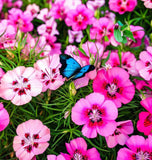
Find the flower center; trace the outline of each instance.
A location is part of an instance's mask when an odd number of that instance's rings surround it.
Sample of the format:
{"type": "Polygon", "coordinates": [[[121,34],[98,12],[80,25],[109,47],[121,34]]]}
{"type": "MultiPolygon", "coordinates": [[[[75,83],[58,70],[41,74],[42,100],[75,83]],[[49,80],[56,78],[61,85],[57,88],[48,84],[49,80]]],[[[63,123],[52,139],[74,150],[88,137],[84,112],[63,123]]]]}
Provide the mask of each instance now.
{"type": "Polygon", "coordinates": [[[25,147],[24,148],[26,151],[30,153],[32,151],[33,147],[37,148],[38,146],[38,142],[37,141],[40,137],[39,138],[39,134],[33,134],[32,137],[29,133],[25,133],[24,137],[21,141],[21,145],[25,147]]]}
{"type": "Polygon", "coordinates": [[[118,88],[117,85],[116,85],[112,83],[113,84],[109,84],[109,86],[107,88],[108,93],[111,95],[115,95],[117,91],[118,88]]]}
{"type": "Polygon", "coordinates": [[[147,152],[146,152],[141,151],[137,153],[136,156],[136,160],[150,160],[150,154],[147,152]]]}
{"type": "Polygon", "coordinates": [[[144,126],[147,127],[151,125],[152,125],[152,115],[150,114],[149,114],[144,121],[144,126]]]}
{"type": "Polygon", "coordinates": [[[83,156],[81,152],[82,151],[80,151],[76,149],[74,153],[73,158],[72,160],[88,160],[88,157],[87,156],[83,156]]]}
{"type": "Polygon", "coordinates": [[[93,105],[92,109],[88,112],[88,114],[89,118],[92,123],[99,122],[102,120],[102,111],[98,109],[98,106],[97,105],[93,105]]]}

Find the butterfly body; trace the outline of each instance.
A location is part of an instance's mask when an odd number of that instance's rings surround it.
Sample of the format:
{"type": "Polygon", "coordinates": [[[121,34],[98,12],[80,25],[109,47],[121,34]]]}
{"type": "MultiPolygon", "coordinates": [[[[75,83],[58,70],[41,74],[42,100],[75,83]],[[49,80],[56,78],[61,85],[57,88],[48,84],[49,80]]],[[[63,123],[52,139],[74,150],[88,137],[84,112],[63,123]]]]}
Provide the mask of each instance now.
{"type": "Polygon", "coordinates": [[[74,80],[82,77],[85,76],[86,73],[95,69],[96,68],[92,65],[87,65],[83,67],[81,67],[79,63],[73,58],[70,56],[65,54],[61,54],[60,57],[60,62],[62,65],[60,69],[60,73],[62,76],[67,78],[70,79],[74,80]]]}

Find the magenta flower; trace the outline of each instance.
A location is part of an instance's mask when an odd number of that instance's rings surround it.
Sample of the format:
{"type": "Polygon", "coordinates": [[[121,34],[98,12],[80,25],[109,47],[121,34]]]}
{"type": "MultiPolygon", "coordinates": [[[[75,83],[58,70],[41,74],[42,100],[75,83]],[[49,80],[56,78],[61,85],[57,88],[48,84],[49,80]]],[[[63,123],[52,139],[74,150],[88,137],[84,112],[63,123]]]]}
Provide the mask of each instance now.
{"type": "Polygon", "coordinates": [[[130,12],[133,11],[137,4],[137,0],[109,0],[109,8],[113,11],[120,13],[118,14],[123,14],[128,11],[130,12]]]}
{"type": "Polygon", "coordinates": [[[133,124],[131,120],[129,120],[125,121],[117,122],[117,126],[113,134],[107,137],[105,137],[106,139],[107,144],[109,148],[112,148],[116,146],[117,144],[124,145],[129,137],[128,134],[132,134],[134,129],[133,126],[133,124]]]}
{"type": "Polygon", "coordinates": [[[61,155],[57,155],[59,156],[53,155],[47,155],[47,160],[67,160],[61,155]]]}
{"type": "Polygon", "coordinates": [[[148,112],[141,112],[139,115],[139,119],[137,123],[137,129],[141,132],[142,132],[146,135],[152,134],[152,97],[148,97],[150,98],[147,98],[143,100],[140,102],[141,104],[148,112]]]}
{"type": "Polygon", "coordinates": [[[96,77],[93,82],[93,88],[94,92],[98,92],[102,94],[106,97],[106,99],[112,100],[116,105],[118,108],[121,107],[122,103],[126,104],[130,102],[132,99],[135,93],[135,88],[133,84],[129,79],[129,75],[124,69],[116,67],[113,68],[106,71],[103,69],[99,70],[96,77]]]}
{"type": "MultiPolygon", "coordinates": [[[[121,52],[121,67],[125,69],[130,74],[133,76],[137,76],[138,75],[138,71],[137,71],[135,66],[136,62],[136,58],[135,58],[134,54],[128,51],[129,52],[121,52]]],[[[117,51],[113,51],[110,53],[110,57],[109,59],[106,63],[106,65],[110,65],[112,67],[119,67],[120,65],[120,61],[117,51]]],[[[104,56],[108,56],[109,51],[108,51],[104,53],[104,56]]]]}
{"type": "Polygon", "coordinates": [[[90,30],[90,37],[91,39],[95,39],[100,42],[104,44],[106,46],[110,44],[110,43],[115,46],[119,45],[118,44],[115,39],[114,36],[114,22],[108,18],[107,17],[103,17],[98,20],[95,19],[93,23],[93,25],[90,30]]]}
{"type": "Polygon", "coordinates": [[[145,138],[141,136],[137,135],[133,135],[135,136],[131,136],[127,141],[126,144],[128,148],[122,148],[118,151],[117,160],[151,160],[152,158],[151,152],[152,148],[151,145],[152,137],[149,136],[148,139],[145,140],[145,138]]]}
{"type": "Polygon", "coordinates": [[[51,56],[50,56],[47,58],[40,60],[39,60],[34,64],[34,68],[40,71],[41,72],[37,72],[37,74],[43,85],[42,92],[44,92],[48,89],[52,90],[56,90],[58,88],[62,85],[64,84],[64,80],[60,74],[59,68],[61,67],[60,61],[59,59],[59,55],[55,54],[51,56]]]}
{"type": "Polygon", "coordinates": [[[76,9],[69,10],[68,14],[67,12],[67,18],[66,16],[65,22],[67,26],[72,26],[72,30],[77,31],[86,29],[87,25],[92,24],[93,16],[93,11],[87,8],[86,7],[83,3],[82,5],[78,5],[76,9]]]}
{"type": "Polygon", "coordinates": [[[142,51],[139,56],[140,61],[139,59],[136,63],[136,68],[138,71],[141,77],[142,77],[146,80],[148,81],[152,79],[152,47],[150,46],[148,46],[147,49],[147,51],[142,51]]]}
{"type": "Polygon", "coordinates": [[[69,39],[69,43],[73,43],[75,41],[78,43],[80,43],[82,38],[83,38],[83,32],[81,31],[76,31],[68,30],[69,39]]]}
{"type": "Polygon", "coordinates": [[[42,84],[38,78],[36,76],[36,71],[34,68],[30,67],[26,68],[23,66],[19,66],[13,70],[9,71],[4,75],[3,76],[1,80],[1,86],[0,90],[2,99],[11,100],[12,103],[16,105],[22,105],[27,103],[31,101],[33,95],[34,97],[41,93],[42,89],[42,84]]]}
{"type": "Polygon", "coordinates": [[[0,103],[0,131],[2,131],[8,126],[9,122],[9,115],[6,109],[4,108],[2,103],[0,103]]]}
{"type": "Polygon", "coordinates": [[[142,41],[142,39],[144,36],[145,35],[144,28],[140,26],[136,26],[130,25],[130,29],[133,34],[133,36],[136,42],[135,42],[130,39],[128,39],[127,45],[129,45],[131,47],[137,47],[141,45],[142,41]]]}
{"type": "Polygon", "coordinates": [[[118,111],[116,106],[113,102],[109,100],[105,100],[105,96],[99,93],[92,93],[89,95],[85,97],[87,98],[81,98],[75,105],[72,109],[72,116],[71,114],[72,121],[78,125],[84,125],[82,129],[82,134],[88,138],[93,138],[97,137],[97,133],[98,133],[103,136],[108,136],[112,134],[115,130],[116,128],[116,124],[115,119],[116,119],[118,115],[118,111]]]}
{"type": "Polygon", "coordinates": [[[0,0],[0,13],[3,7],[3,0],[0,0]]]}
{"type": "Polygon", "coordinates": [[[57,23],[55,21],[53,17],[51,18],[47,21],[46,22],[46,23],[39,26],[38,26],[37,30],[40,35],[44,35],[47,34],[51,36],[56,35],[60,34],[59,33],[56,28],[57,27],[57,23]]]}
{"type": "Polygon", "coordinates": [[[152,1],[150,0],[141,0],[144,1],[144,4],[146,8],[152,9],[152,1]]]}
{"type": "Polygon", "coordinates": [[[16,153],[16,157],[17,157],[21,160],[30,160],[36,155],[42,154],[47,148],[49,145],[50,144],[46,142],[50,140],[50,130],[47,126],[43,125],[43,123],[39,120],[38,119],[34,120],[31,119],[19,125],[18,126],[16,130],[17,134],[18,135],[14,137],[13,144],[13,148],[16,153]]]}
{"type": "Polygon", "coordinates": [[[9,16],[10,24],[14,26],[16,29],[16,30],[18,29],[22,31],[23,32],[28,32],[33,30],[33,24],[31,22],[33,19],[33,17],[28,11],[22,12],[22,10],[14,8],[13,7],[10,11],[9,9],[9,16]]]}
{"type": "Polygon", "coordinates": [[[79,137],[79,138],[74,139],[69,142],[71,143],[66,143],[65,146],[66,144],[66,148],[68,152],[70,155],[63,153],[61,153],[64,157],[66,160],[101,160],[100,155],[96,148],[92,148],[87,150],[87,144],[83,138],[79,137]]]}

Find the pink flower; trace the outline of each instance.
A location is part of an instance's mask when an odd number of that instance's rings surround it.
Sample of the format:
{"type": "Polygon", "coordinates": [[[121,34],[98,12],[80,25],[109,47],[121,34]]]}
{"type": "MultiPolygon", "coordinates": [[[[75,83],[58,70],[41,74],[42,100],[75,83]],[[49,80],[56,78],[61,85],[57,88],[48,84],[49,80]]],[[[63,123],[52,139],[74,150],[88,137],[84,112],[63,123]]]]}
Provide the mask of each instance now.
{"type": "Polygon", "coordinates": [[[1,80],[1,86],[0,90],[1,94],[1,97],[7,100],[11,100],[12,103],[16,105],[22,105],[27,103],[31,101],[33,95],[34,97],[41,93],[42,89],[42,84],[38,78],[36,78],[36,71],[34,68],[30,67],[25,68],[24,66],[20,66],[18,67],[17,67],[13,70],[9,71],[4,75],[3,76],[1,80]]]}
{"type": "Polygon", "coordinates": [[[133,126],[133,124],[131,120],[129,120],[125,121],[117,122],[117,127],[112,135],[111,135],[107,137],[105,137],[106,139],[107,144],[109,148],[112,148],[116,146],[117,144],[124,145],[129,137],[128,134],[132,134],[134,129],[133,126]]]}
{"type": "Polygon", "coordinates": [[[101,160],[100,155],[96,148],[92,148],[87,150],[87,144],[83,138],[79,137],[79,138],[74,139],[69,142],[71,143],[66,143],[65,146],[66,144],[66,148],[68,152],[70,155],[63,153],[62,154],[66,160],[74,160],[79,159],[88,160],[86,159],[91,160],[101,160]]]}
{"type": "Polygon", "coordinates": [[[99,93],[91,93],[91,94],[85,97],[85,99],[83,98],[80,99],[75,105],[72,109],[72,116],[71,114],[72,121],[78,125],[84,125],[82,129],[82,134],[88,138],[93,138],[97,137],[97,133],[98,133],[103,136],[108,136],[112,134],[115,130],[116,128],[116,124],[115,119],[116,119],[118,115],[118,111],[116,106],[113,102],[109,100],[105,100],[105,96],[99,93]]]}
{"type": "Polygon", "coordinates": [[[93,0],[89,1],[91,0],[87,1],[86,6],[87,4],[87,7],[93,11],[97,10],[99,8],[105,4],[105,0],[97,0],[91,1],[93,0]]]}
{"type": "Polygon", "coordinates": [[[13,148],[16,153],[16,156],[21,160],[30,160],[36,155],[42,154],[47,148],[49,145],[50,144],[46,142],[50,140],[50,130],[47,126],[43,125],[43,123],[39,120],[38,119],[34,120],[31,119],[19,125],[18,126],[16,130],[17,134],[18,135],[14,137],[13,144],[13,148]]]}
{"type": "Polygon", "coordinates": [[[138,80],[134,80],[136,84],[136,88],[140,91],[139,93],[141,93],[142,90],[142,94],[138,95],[140,96],[142,100],[149,97],[152,97],[152,90],[151,92],[152,86],[152,80],[148,81],[138,80]],[[148,88],[149,88],[150,88],[149,90],[148,88]]]}
{"type": "Polygon", "coordinates": [[[87,25],[92,24],[93,16],[93,11],[87,8],[86,7],[83,3],[82,5],[78,5],[76,9],[74,9],[70,10],[67,14],[67,16],[65,20],[65,22],[67,26],[72,26],[72,29],[75,31],[83,30],[86,29],[87,25]]]}
{"type": "Polygon", "coordinates": [[[26,11],[29,11],[33,17],[36,17],[38,12],[39,12],[40,8],[39,10],[39,6],[34,3],[35,4],[30,4],[26,7],[26,11]]]}
{"type": "Polygon", "coordinates": [[[69,43],[73,43],[75,41],[78,43],[80,43],[82,38],[83,38],[83,34],[82,31],[76,31],[68,30],[69,39],[69,43]]]}
{"type": "Polygon", "coordinates": [[[59,156],[53,155],[47,155],[47,160],[67,160],[61,155],[57,155],[59,156]]]}
{"type": "Polygon", "coordinates": [[[109,0],[109,8],[113,11],[120,13],[118,14],[123,14],[128,11],[130,12],[133,11],[137,4],[137,0],[109,0]]]}
{"type": "MultiPolygon", "coordinates": [[[[130,74],[133,76],[137,76],[138,75],[138,71],[137,71],[135,66],[136,62],[136,58],[135,58],[134,54],[128,51],[129,52],[121,52],[121,67],[125,69],[130,74]]],[[[120,65],[120,60],[118,54],[118,52],[117,51],[113,51],[110,53],[110,57],[109,59],[106,63],[106,65],[109,65],[113,67],[119,67],[120,65]]],[[[108,51],[104,53],[104,56],[106,56],[105,59],[108,55],[109,51],[108,51]]]]}
{"type": "Polygon", "coordinates": [[[22,11],[22,10],[14,8],[13,7],[10,11],[9,9],[9,16],[10,24],[14,26],[16,29],[17,31],[18,27],[22,32],[28,32],[33,30],[33,24],[31,22],[33,19],[32,15],[27,11],[23,12],[22,11]]]}
{"type": "Polygon", "coordinates": [[[60,86],[64,84],[64,80],[60,74],[59,68],[61,67],[60,61],[59,59],[59,55],[55,54],[53,55],[41,60],[39,60],[34,64],[34,68],[40,71],[39,73],[38,71],[38,76],[41,81],[43,85],[42,93],[43,91],[44,93],[47,89],[54,90],[58,89],[60,86]]]}
{"type": "Polygon", "coordinates": [[[10,21],[8,20],[2,20],[0,23],[0,36],[1,34],[0,39],[0,47],[1,49],[13,47],[12,48],[15,46],[16,39],[15,41],[16,32],[16,28],[12,25],[9,24],[10,21]]]}
{"type": "Polygon", "coordinates": [[[144,4],[146,8],[148,8],[152,9],[152,1],[150,0],[141,0],[144,1],[144,4]]]}
{"type": "Polygon", "coordinates": [[[141,112],[139,115],[139,121],[137,123],[137,129],[141,132],[142,132],[146,135],[152,134],[152,97],[148,97],[150,98],[147,98],[143,100],[140,102],[141,104],[148,112],[141,112]]]}
{"type": "Polygon", "coordinates": [[[3,0],[0,0],[0,13],[3,7],[3,0]]]}
{"type": "Polygon", "coordinates": [[[8,126],[9,122],[9,115],[6,109],[4,108],[2,103],[0,103],[0,131],[2,131],[8,126]]]}
{"type": "Polygon", "coordinates": [[[22,0],[18,0],[13,3],[13,7],[17,8],[21,8],[22,4],[23,4],[22,0]]]}
{"type": "Polygon", "coordinates": [[[137,47],[141,45],[142,41],[142,39],[144,36],[145,35],[144,28],[140,26],[136,26],[130,25],[130,29],[133,34],[133,36],[136,42],[135,42],[130,39],[128,39],[127,45],[129,45],[131,47],[137,47]]]}
{"type": "Polygon", "coordinates": [[[118,44],[115,39],[114,36],[114,22],[110,20],[110,19],[106,17],[103,17],[98,20],[95,19],[93,23],[93,25],[90,29],[90,37],[91,39],[95,39],[100,42],[104,44],[106,46],[110,44],[110,43],[115,46],[119,45],[118,44]]]}
{"type": "Polygon", "coordinates": [[[113,68],[106,71],[103,69],[99,70],[96,77],[93,82],[93,88],[94,92],[98,92],[103,94],[106,98],[107,99],[111,100],[115,103],[118,108],[121,107],[122,103],[126,104],[130,102],[134,96],[135,92],[135,88],[133,84],[129,79],[129,75],[124,69],[116,67],[113,68]]]}
{"type": "MultiPolygon", "coordinates": [[[[64,3],[64,4],[66,11],[67,12],[72,9],[76,9],[78,5],[81,5],[82,3],[82,1],[80,0],[65,0],[64,3]]],[[[60,1],[61,0],[59,0],[59,1],[60,1]]]]}
{"type": "Polygon", "coordinates": [[[47,34],[51,36],[56,35],[60,34],[59,33],[56,28],[57,27],[57,23],[55,21],[53,17],[51,18],[50,19],[46,21],[46,23],[39,26],[38,26],[37,30],[40,35],[44,35],[47,34]]]}
{"type": "Polygon", "coordinates": [[[139,160],[149,160],[147,159],[151,160],[152,158],[151,152],[152,148],[151,145],[152,137],[149,136],[148,139],[145,140],[145,138],[141,136],[137,135],[133,135],[135,136],[131,136],[127,141],[126,144],[128,148],[122,148],[118,151],[117,160],[136,160],[134,159],[139,160]]]}
{"type": "Polygon", "coordinates": [[[45,8],[41,9],[39,14],[37,15],[37,19],[39,19],[45,22],[51,18],[51,14],[50,10],[47,9],[49,8],[45,8]]]}
{"type": "Polygon", "coordinates": [[[148,46],[147,49],[147,51],[142,51],[139,56],[140,61],[139,59],[136,63],[136,68],[138,71],[141,77],[142,77],[146,80],[148,81],[152,79],[152,47],[150,46],[148,46]]]}

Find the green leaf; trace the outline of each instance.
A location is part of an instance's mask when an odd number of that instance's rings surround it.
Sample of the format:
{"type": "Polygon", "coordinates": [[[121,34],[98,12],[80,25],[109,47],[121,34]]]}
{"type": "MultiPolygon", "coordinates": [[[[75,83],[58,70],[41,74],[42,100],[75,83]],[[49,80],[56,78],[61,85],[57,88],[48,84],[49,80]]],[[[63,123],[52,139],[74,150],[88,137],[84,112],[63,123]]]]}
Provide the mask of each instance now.
{"type": "Polygon", "coordinates": [[[78,50],[86,56],[87,56],[87,55],[83,49],[82,48],[78,48],[78,50]]]}
{"type": "Polygon", "coordinates": [[[103,66],[105,66],[105,63],[109,60],[111,52],[112,51],[109,51],[108,56],[107,55],[106,59],[103,60],[102,65],[103,66]]]}
{"type": "Polygon", "coordinates": [[[125,26],[124,24],[121,28],[121,32],[122,31],[128,27],[127,23],[125,26]]]}
{"type": "Polygon", "coordinates": [[[108,36],[104,36],[104,41],[106,42],[110,41],[109,40],[108,36]]]}
{"type": "Polygon", "coordinates": [[[122,43],[125,44],[127,43],[127,38],[124,36],[122,37],[123,39],[122,43]]]}
{"type": "Polygon", "coordinates": [[[129,38],[135,42],[135,40],[133,36],[133,33],[132,32],[128,30],[124,30],[123,33],[123,35],[129,38]]]}
{"type": "Polygon", "coordinates": [[[123,41],[123,39],[121,35],[121,31],[117,29],[114,29],[114,36],[116,40],[116,41],[121,42],[123,41]]]}

